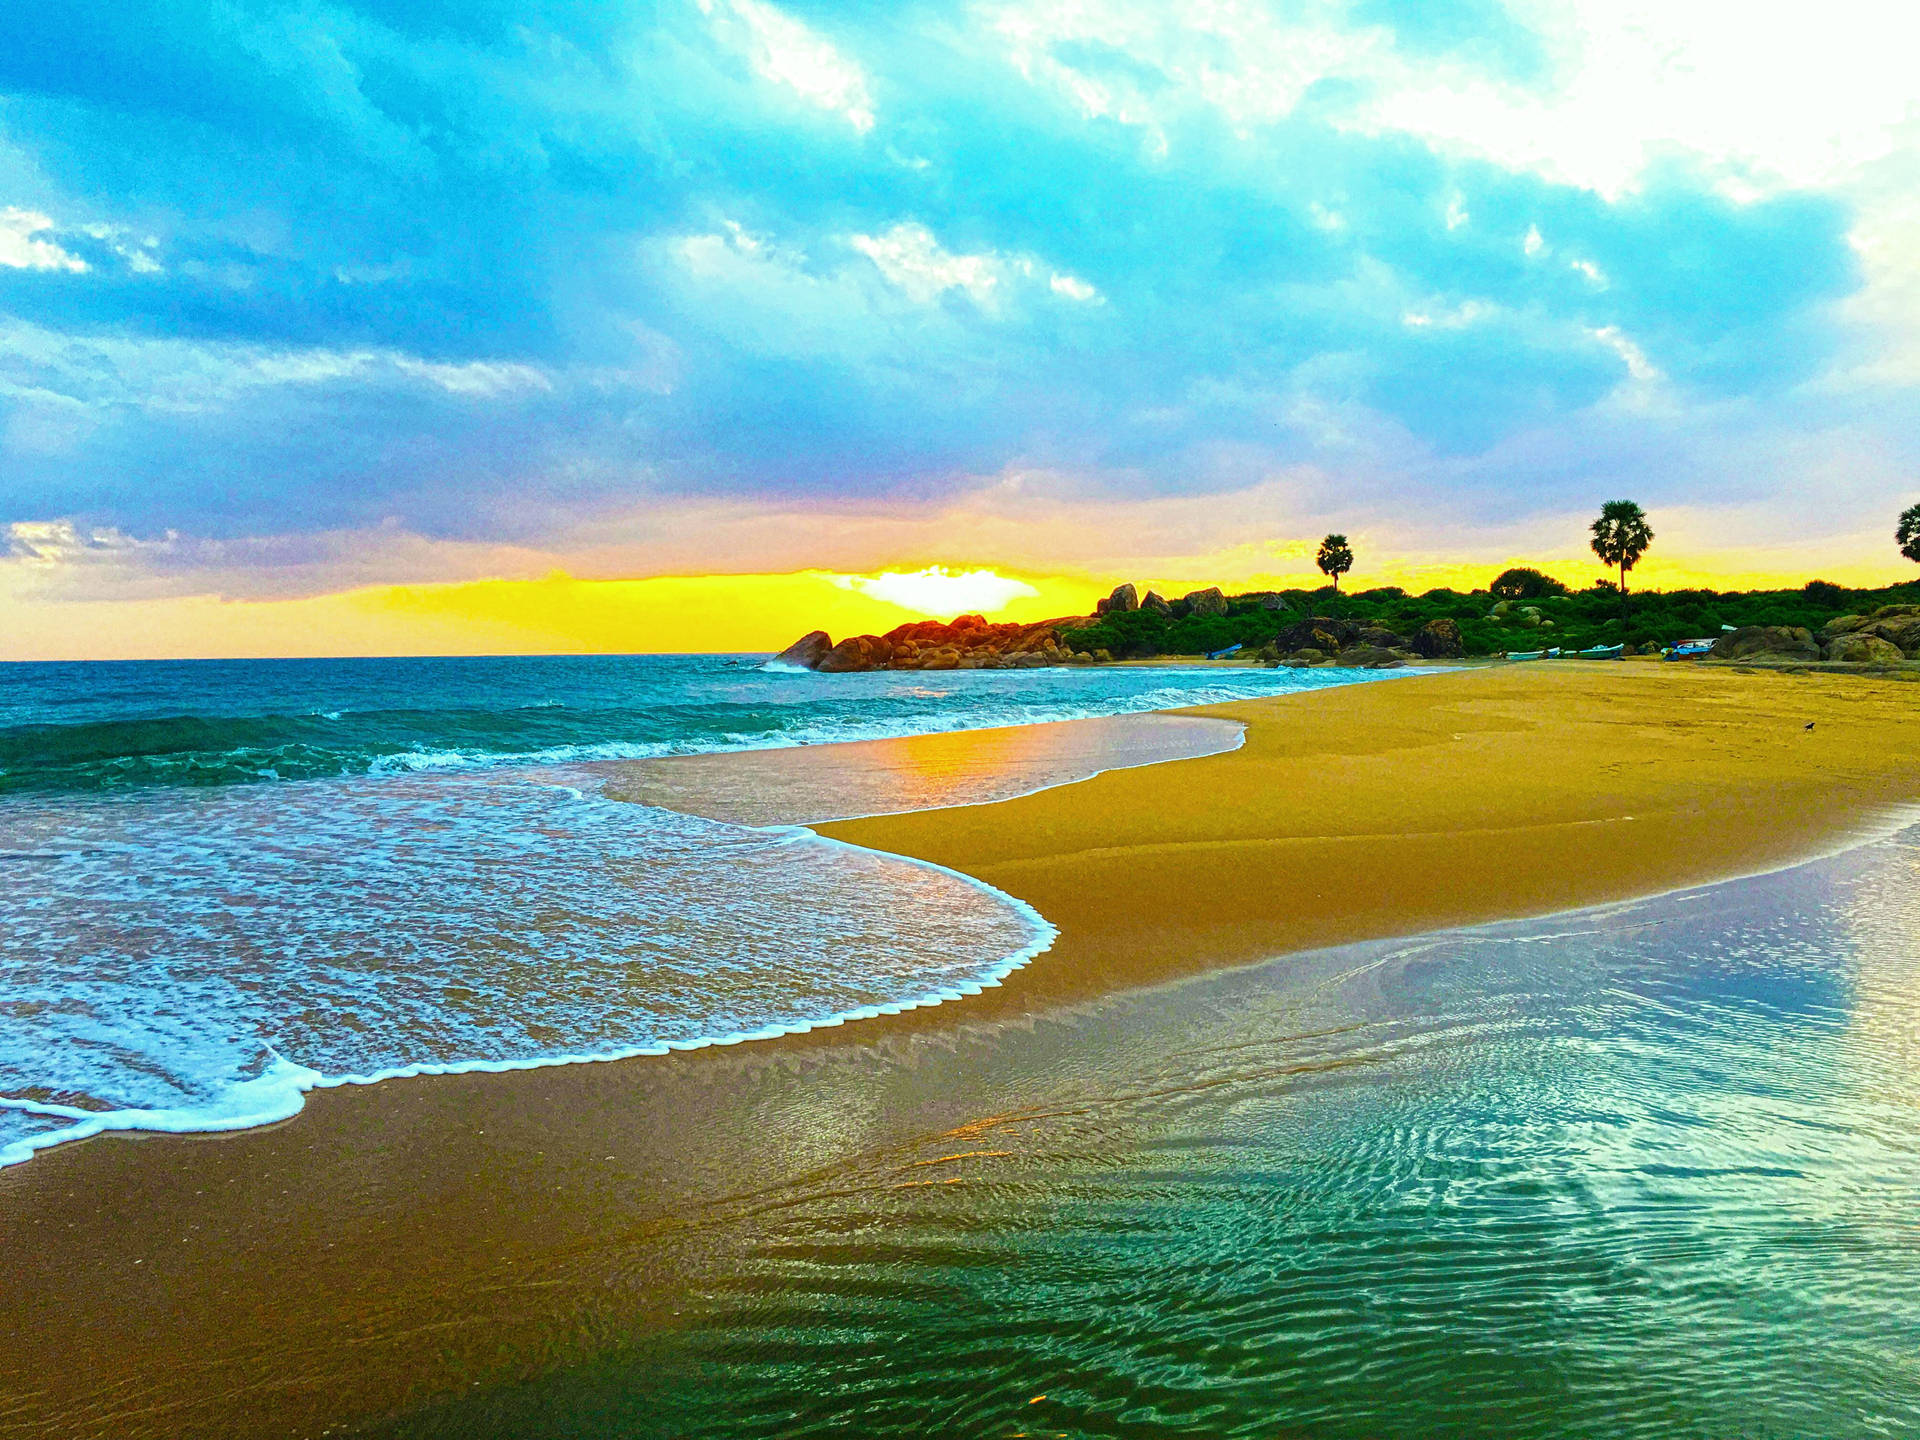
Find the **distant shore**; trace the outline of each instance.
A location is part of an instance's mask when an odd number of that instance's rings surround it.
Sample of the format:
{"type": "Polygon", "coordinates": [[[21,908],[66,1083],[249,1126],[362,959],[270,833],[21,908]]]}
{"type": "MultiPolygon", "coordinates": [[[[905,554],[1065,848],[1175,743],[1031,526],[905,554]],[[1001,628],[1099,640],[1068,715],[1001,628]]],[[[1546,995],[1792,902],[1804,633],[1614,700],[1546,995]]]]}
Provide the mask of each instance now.
{"type": "MultiPolygon", "coordinates": [[[[1569,663],[1488,667],[1188,711],[1246,725],[1245,745],[1210,757],[1115,771],[1013,800],[819,825],[826,836],[950,865],[1032,904],[1062,932],[1054,948],[998,988],[962,1002],[727,1050],[505,1075],[461,1075],[315,1093],[306,1112],[281,1127],[227,1136],[105,1138],[58,1149],[0,1174],[0,1231],[11,1273],[0,1313],[14,1342],[0,1361],[0,1435],[305,1434],[589,1353],[640,1326],[672,1326],[690,1288],[726,1275],[757,1214],[928,1135],[963,1134],[975,1117],[939,1078],[943,1067],[988,1065],[1005,1028],[1071,1022],[1075,1008],[1208,969],[1359,940],[1567,910],[1775,868],[1883,831],[1920,795],[1920,686],[1891,677],[1735,673],[1725,668],[1569,663]]],[[[973,742],[953,735],[872,743],[875,763],[911,774],[973,742]]]]}

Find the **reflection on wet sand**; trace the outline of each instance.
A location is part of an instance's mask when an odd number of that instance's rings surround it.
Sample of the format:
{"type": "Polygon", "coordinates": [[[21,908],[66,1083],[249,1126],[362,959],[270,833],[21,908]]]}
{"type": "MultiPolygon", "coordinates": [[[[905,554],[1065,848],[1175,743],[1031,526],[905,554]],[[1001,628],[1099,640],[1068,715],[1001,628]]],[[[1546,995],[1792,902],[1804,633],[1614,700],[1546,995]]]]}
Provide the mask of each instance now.
{"type": "Polygon", "coordinates": [[[608,795],[744,825],[811,823],[832,819],[945,808],[1007,799],[1111,770],[1215,754],[1238,746],[1243,728],[1236,722],[1197,716],[1145,714],[1068,721],[915,737],[909,745],[890,740],[663,758],[618,764],[608,795]]]}

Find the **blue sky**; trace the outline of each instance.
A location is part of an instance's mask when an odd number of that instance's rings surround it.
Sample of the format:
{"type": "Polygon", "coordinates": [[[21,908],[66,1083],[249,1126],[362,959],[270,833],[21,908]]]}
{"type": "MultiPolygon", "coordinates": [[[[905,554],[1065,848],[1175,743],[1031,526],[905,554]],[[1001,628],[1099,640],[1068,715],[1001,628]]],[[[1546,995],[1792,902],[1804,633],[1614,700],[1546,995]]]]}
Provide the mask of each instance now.
{"type": "Polygon", "coordinates": [[[953,561],[1122,574],[1284,569],[1285,541],[1341,527],[1399,566],[1577,549],[1578,519],[1622,492],[1662,513],[1675,551],[1736,570],[1900,563],[1879,534],[1919,492],[1920,284],[1911,7],[1841,3],[1803,7],[1473,0],[1167,6],[1133,1],[871,6],[754,0],[333,3],[77,1],[0,19],[0,525],[10,527],[12,586],[41,595],[298,594],[362,583],[571,572],[610,575],[953,561]]]}

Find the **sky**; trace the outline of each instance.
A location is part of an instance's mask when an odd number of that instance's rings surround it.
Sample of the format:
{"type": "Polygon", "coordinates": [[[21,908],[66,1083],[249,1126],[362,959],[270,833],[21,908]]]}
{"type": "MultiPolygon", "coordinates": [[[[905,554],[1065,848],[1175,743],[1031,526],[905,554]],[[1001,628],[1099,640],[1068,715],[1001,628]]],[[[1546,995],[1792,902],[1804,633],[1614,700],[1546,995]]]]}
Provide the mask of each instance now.
{"type": "Polygon", "coordinates": [[[1309,584],[1319,535],[1346,532],[1358,556],[1348,585],[1480,586],[1508,562],[1591,581],[1584,527],[1605,499],[1642,502],[1658,535],[1641,586],[1912,579],[1890,537],[1920,483],[1920,10],[1906,3],[1667,0],[1008,0],[1004,3],[641,0],[72,0],[7,9],[0,39],[0,657],[777,648],[816,623],[838,634],[962,608],[1023,620],[1079,611],[1121,578],[1169,590],[1309,584]]]}

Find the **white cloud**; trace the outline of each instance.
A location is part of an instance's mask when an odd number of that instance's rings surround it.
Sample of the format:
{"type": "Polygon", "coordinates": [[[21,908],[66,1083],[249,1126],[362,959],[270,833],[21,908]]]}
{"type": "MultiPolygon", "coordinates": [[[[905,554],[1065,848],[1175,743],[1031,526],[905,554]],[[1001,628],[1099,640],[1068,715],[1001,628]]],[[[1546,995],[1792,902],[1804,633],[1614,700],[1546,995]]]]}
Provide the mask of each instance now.
{"type": "Polygon", "coordinates": [[[1050,280],[1050,287],[1053,292],[1075,301],[1085,303],[1101,299],[1099,292],[1093,285],[1075,276],[1064,273],[1054,273],[1050,280]]]}
{"type": "Polygon", "coordinates": [[[55,229],[53,220],[46,214],[14,207],[0,208],[0,267],[85,273],[89,268],[85,261],[67,252],[51,239],[43,238],[55,229]]]}
{"type": "Polygon", "coordinates": [[[952,288],[966,291],[977,304],[989,301],[1006,265],[995,253],[957,254],[944,249],[925,225],[909,222],[898,224],[880,235],[850,235],[849,244],[873,261],[888,281],[918,303],[928,304],[952,288]]]}
{"type": "Polygon", "coordinates": [[[20,321],[0,321],[0,394],[40,406],[122,406],[158,412],[189,413],[221,408],[249,390],[334,384],[423,385],[453,396],[477,400],[554,389],[552,378],[534,366],[508,361],[439,362],[392,350],[271,347],[245,343],[62,334],[20,321]]]}
{"type": "Polygon", "coordinates": [[[875,124],[873,104],[864,71],[809,27],[763,0],[698,0],[721,40],[745,52],[754,68],[763,78],[788,87],[809,103],[840,116],[857,131],[865,135],[875,124]]]}
{"type": "Polygon", "coordinates": [[[1613,351],[1626,366],[1630,379],[1641,384],[1651,384],[1665,379],[1663,372],[1653,365],[1643,350],[1617,327],[1612,325],[1587,330],[1591,338],[1613,351]]]}

